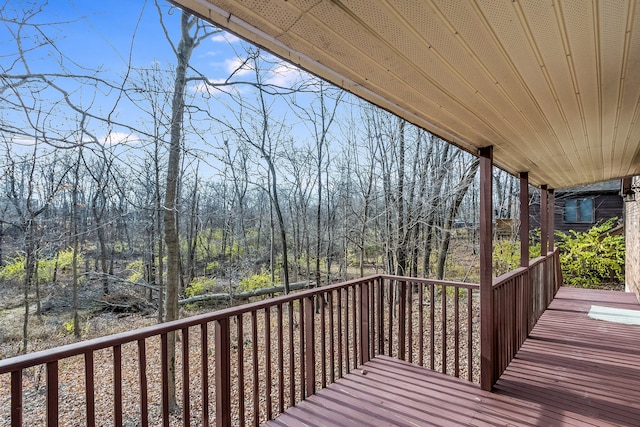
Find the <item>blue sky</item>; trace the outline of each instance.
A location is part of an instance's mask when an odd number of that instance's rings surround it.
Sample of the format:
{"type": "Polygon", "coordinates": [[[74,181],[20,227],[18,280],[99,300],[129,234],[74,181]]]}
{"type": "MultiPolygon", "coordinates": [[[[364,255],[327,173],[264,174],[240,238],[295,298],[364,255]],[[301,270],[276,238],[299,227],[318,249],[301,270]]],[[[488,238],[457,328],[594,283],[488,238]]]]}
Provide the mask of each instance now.
{"type": "MultiPolygon", "coordinates": [[[[55,0],[49,2],[40,18],[43,22],[70,21],[56,43],[63,52],[67,52],[87,65],[117,72],[125,72],[127,65],[130,47],[134,66],[143,66],[156,61],[166,65],[176,62],[162,31],[155,2],[151,0],[114,0],[108,1],[86,0],[55,0]]],[[[218,73],[224,74],[225,60],[233,57],[234,53],[232,48],[222,35],[206,42],[197,50],[192,60],[194,66],[214,75],[218,73]]],[[[165,24],[173,40],[177,42],[180,11],[166,2],[161,2],[160,6],[164,13],[165,24]]],[[[226,34],[227,40],[236,40],[233,36],[226,34]]]]}
{"type": "MultiPolygon", "coordinates": [[[[28,53],[31,72],[56,73],[61,71],[60,62],[65,62],[69,74],[92,74],[99,69],[101,77],[119,83],[128,70],[129,60],[134,71],[129,74],[129,86],[135,83],[139,70],[155,66],[165,70],[172,69],[177,61],[162,29],[155,0],[116,0],[108,1],[86,0],[50,0],[31,23],[44,24],[40,28],[54,43],[28,53]],[[61,59],[60,52],[66,57],[61,59]]],[[[213,82],[224,81],[237,66],[247,44],[227,33],[222,31],[202,41],[191,58],[191,65],[213,82]]],[[[73,101],[99,115],[113,114],[114,121],[140,124],[139,129],[149,128],[149,118],[124,97],[118,98],[117,91],[104,88],[79,87],[77,80],[58,78],[57,83],[71,91],[73,101]]],[[[138,138],[135,131],[116,126],[107,129],[103,121],[93,119],[88,128],[99,142],[127,142],[129,153],[135,157],[138,138]]],[[[297,120],[284,101],[277,101],[272,110],[275,119],[286,116],[288,120],[287,136],[303,142],[310,139],[309,130],[297,120]]],[[[195,100],[210,109],[220,118],[232,123],[234,119],[234,104],[222,94],[217,93],[212,96],[195,100]]],[[[69,136],[77,127],[77,118],[63,103],[59,103],[57,117],[42,127],[69,136]]],[[[266,76],[268,82],[287,87],[304,74],[283,63],[277,63],[266,76]]],[[[180,10],[165,2],[160,2],[165,26],[174,43],[178,42],[180,10]]],[[[7,72],[9,54],[16,51],[15,41],[5,25],[0,25],[0,66],[7,72]]],[[[19,14],[28,9],[32,2],[25,0],[12,0],[7,4],[19,14]]],[[[213,145],[228,137],[220,135],[220,130],[211,129],[206,136],[207,143],[213,145]]],[[[248,102],[255,101],[256,95],[246,86],[239,86],[232,90],[246,95],[248,102]]],[[[187,97],[196,97],[204,85],[200,83],[192,83],[187,90],[187,97]]],[[[245,69],[234,75],[237,80],[252,79],[253,70],[245,69]]],[[[186,143],[197,150],[205,149],[201,140],[196,138],[186,143]]],[[[59,100],[61,94],[43,91],[40,97],[59,100]]],[[[0,109],[0,118],[10,118],[15,112],[0,109]]],[[[303,103],[311,100],[310,96],[298,95],[298,101],[303,103]]],[[[172,88],[171,81],[166,81],[167,92],[172,88]]],[[[22,144],[30,146],[26,136],[22,144]]],[[[16,73],[20,71],[15,67],[9,71],[16,73]]],[[[39,33],[31,28],[35,38],[39,33]]]]}

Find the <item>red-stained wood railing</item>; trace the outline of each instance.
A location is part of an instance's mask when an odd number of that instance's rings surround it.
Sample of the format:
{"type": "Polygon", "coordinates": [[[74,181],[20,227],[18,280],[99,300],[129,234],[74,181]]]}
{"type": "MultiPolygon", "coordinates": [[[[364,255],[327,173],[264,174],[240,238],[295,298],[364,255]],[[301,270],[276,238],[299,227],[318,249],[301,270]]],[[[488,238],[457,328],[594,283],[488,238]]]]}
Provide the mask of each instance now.
{"type": "Polygon", "coordinates": [[[495,383],[511,361],[541,316],[553,299],[562,282],[559,261],[559,253],[557,249],[546,256],[539,257],[531,261],[528,267],[522,267],[498,277],[494,280],[492,292],[493,298],[494,314],[493,318],[494,330],[495,357],[493,365],[493,382],[495,383]]]}
{"type": "Polygon", "coordinates": [[[91,340],[0,361],[0,384],[9,383],[10,391],[0,404],[8,403],[12,426],[31,424],[54,426],[74,423],[90,426],[112,424],[170,425],[172,417],[169,404],[169,371],[171,364],[166,350],[174,341],[176,348],[176,396],[182,411],[180,425],[259,425],[340,378],[378,354],[385,354],[473,381],[478,379],[479,360],[473,349],[478,337],[478,285],[381,275],[309,290],[110,336],[91,340]],[[42,418],[32,418],[39,404],[35,397],[44,395],[42,418]],[[43,369],[46,373],[44,389],[38,385],[38,372],[43,369]],[[84,366],[83,372],[69,372],[68,366],[84,366]],[[78,357],[83,358],[83,363],[70,363],[78,357]]]}
{"type": "Polygon", "coordinates": [[[435,370],[471,381],[479,381],[478,373],[480,368],[479,354],[474,353],[479,337],[479,285],[467,283],[389,276],[381,276],[382,286],[376,285],[374,290],[378,295],[374,307],[375,315],[372,321],[374,329],[371,335],[377,346],[372,353],[388,355],[435,370]]]}

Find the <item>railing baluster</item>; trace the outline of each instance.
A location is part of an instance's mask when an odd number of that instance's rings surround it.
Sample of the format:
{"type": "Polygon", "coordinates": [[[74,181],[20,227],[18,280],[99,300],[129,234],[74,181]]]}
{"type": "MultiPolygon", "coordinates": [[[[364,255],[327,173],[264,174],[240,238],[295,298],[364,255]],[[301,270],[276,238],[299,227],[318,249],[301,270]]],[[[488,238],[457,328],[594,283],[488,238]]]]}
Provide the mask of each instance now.
{"type": "Polygon", "coordinates": [[[442,342],[442,373],[447,373],[447,350],[448,352],[447,343],[447,288],[444,284],[441,287],[441,312],[442,342]]]}
{"type": "Polygon", "coordinates": [[[460,332],[459,323],[460,319],[459,306],[459,293],[460,289],[455,286],[453,288],[455,292],[454,299],[454,320],[455,318],[454,327],[454,377],[460,377],[459,355],[459,338],[460,332]]]}
{"type": "Polygon", "coordinates": [[[363,364],[369,361],[369,283],[363,283],[360,289],[360,323],[361,325],[360,330],[361,354],[360,359],[362,364],[363,364]]]}
{"type": "Polygon", "coordinates": [[[330,364],[330,371],[329,373],[330,381],[332,384],[335,380],[335,339],[336,335],[334,327],[335,327],[334,322],[335,311],[334,304],[334,297],[333,299],[334,292],[330,291],[328,294],[329,316],[329,329],[330,331],[328,335],[330,340],[329,342],[330,364]]]}
{"type": "Polygon", "coordinates": [[[22,396],[23,380],[23,376],[21,368],[20,370],[12,371],[11,374],[11,427],[22,427],[23,401],[22,396]]]}
{"type": "Polygon", "coordinates": [[[518,319],[518,311],[519,304],[518,295],[518,291],[520,288],[520,284],[522,280],[522,276],[517,276],[514,280],[511,291],[512,320],[511,325],[511,332],[512,350],[510,359],[514,357],[516,353],[519,348],[518,337],[519,324],[518,319]]]}
{"type": "Polygon", "coordinates": [[[378,296],[377,301],[377,319],[376,323],[377,328],[378,350],[378,354],[385,354],[384,339],[384,303],[385,299],[384,294],[384,279],[380,278],[377,285],[378,296]]]}
{"type": "Polygon", "coordinates": [[[398,314],[398,357],[402,360],[406,360],[406,320],[407,312],[406,281],[403,280],[398,283],[399,287],[399,292],[398,299],[399,303],[398,314]]]}
{"type": "Polygon", "coordinates": [[[350,369],[350,356],[349,351],[350,347],[349,340],[349,294],[347,289],[345,289],[344,308],[344,342],[345,364],[346,369],[344,374],[349,373],[350,369]]]}
{"type": "Polygon", "coordinates": [[[245,395],[244,372],[245,365],[244,362],[244,348],[245,344],[244,339],[243,314],[241,313],[236,316],[237,322],[237,378],[238,400],[238,410],[239,424],[243,426],[245,423],[245,395]]]}
{"type": "Polygon", "coordinates": [[[88,351],[84,353],[85,369],[85,395],[86,417],[86,423],[87,427],[95,427],[95,401],[94,370],[94,364],[93,351],[88,351]]]}
{"type": "Polygon", "coordinates": [[[291,300],[288,304],[288,318],[289,326],[288,330],[289,340],[289,346],[288,350],[289,356],[289,406],[293,406],[295,403],[295,388],[296,380],[295,382],[294,345],[294,329],[293,306],[293,301],[291,300]]]}
{"type": "Polygon", "coordinates": [[[320,350],[321,358],[321,382],[320,387],[325,389],[326,385],[327,368],[326,345],[326,307],[325,294],[319,294],[318,297],[320,301],[320,306],[321,310],[320,317],[320,342],[321,346],[320,350]]]}
{"type": "Polygon", "coordinates": [[[419,354],[419,365],[424,367],[424,310],[423,306],[424,302],[423,300],[424,296],[424,286],[422,283],[418,283],[418,304],[419,316],[418,320],[419,324],[419,336],[418,340],[419,354]]]}
{"type": "Polygon", "coordinates": [[[304,340],[305,366],[306,371],[305,396],[308,397],[315,394],[315,333],[314,310],[314,296],[309,296],[300,302],[303,303],[305,323],[304,334],[304,340]]]}
{"type": "Polygon", "coordinates": [[[229,318],[226,317],[215,321],[215,385],[216,407],[216,427],[227,427],[231,425],[231,403],[230,352],[230,331],[229,318]]]}
{"type": "Polygon", "coordinates": [[[408,316],[407,322],[408,324],[407,329],[408,351],[408,362],[413,364],[413,288],[414,284],[410,282],[407,291],[407,318],[408,316]]]}
{"type": "Polygon", "coordinates": [[[430,285],[429,283],[430,289],[430,369],[435,371],[435,286],[432,282],[430,285]]]}
{"type": "Polygon", "coordinates": [[[264,310],[264,334],[265,349],[264,353],[265,357],[265,391],[266,419],[270,420],[272,416],[272,402],[271,393],[272,389],[271,356],[271,342],[270,307],[266,307],[264,310]]]}
{"type": "Polygon", "coordinates": [[[468,369],[467,375],[468,381],[473,382],[473,289],[467,289],[467,371],[468,369]]]}
{"type": "Polygon", "coordinates": [[[168,338],[167,333],[161,333],[161,366],[162,396],[162,409],[163,427],[169,427],[169,389],[168,380],[169,382],[168,373],[168,338]]]}
{"type": "Polygon", "coordinates": [[[338,289],[336,292],[337,300],[337,306],[336,310],[337,318],[337,338],[338,350],[337,354],[338,360],[338,378],[342,378],[343,374],[343,343],[342,339],[343,335],[342,314],[342,289],[338,289]]]}
{"type": "Polygon", "coordinates": [[[257,311],[252,309],[251,313],[252,325],[252,366],[253,404],[253,416],[254,426],[258,426],[260,423],[260,406],[259,391],[260,387],[259,378],[259,363],[258,340],[257,311]]]}
{"type": "Polygon", "coordinates": [[[277,329],[278,351],[278,398],[279,404],[278,409],[279,413],[283,413],[285,409],[284,400],[284,346],[283,323],[283,304],[277,304],[277,329]]]}
{"type": "Polygon", "coordinates": [[[393,323],[394,313],[396,316],[398,315],[396,307],[397,287],[397,283],[394,279],[394,281],[389,283],[388,304],[388,321],[387,328],[388,346],[388,355],[393,357],[393,343],[394,339],[398,339],[397,335],[393,333],[393,323]]]}
{"type": "Polygon", "coordinates": [[[46,409],[47,421],[47,427],[58,427],[58,360],[46,363],[46,369],[47,377],[46,375],[47,387],[46,409]]]}
{"type": "Polygon", "coordinates": [[[148,414],[148,389],[146,369],[146,343],[145,339],[140,339],[137,341],[138,347],[138,362],[139,378],[140,400],[140,421],[143,426],[149,425],[148,414]]]}
{"type": "Polygon", "coordinates": [[[203,427],[209,427],[209,383],[208,376],[209,372],[208,367],[208,324],[204,321],[201,325],[201,381],[202,407],[203,413],[202,417],[203,427]]]}
{"type": "Polygon", "coordinates": [[[376,341],[375,337],[376,331],[375,321],[376,313],[375,308],[376,300],[375,302],[376,294],[376,286],[379,282],[379,279],[374,279],[370,282],[368,291],[369,297],[369,301],[368,305],[369,309],[369,334],[370,350],[369,354],[371,358],[375,356],[376,341]]]}
{"type": "Polygon", "coordinates": [[[189,332],[188,328],[182,328],[181,332],[182,340],[182,381],[183,403],[183,425],[186,427],[190,426],[190,392],[189,351],[189,332]]]}
{"type": "Polygon", "coordinates": [[[114,417],[115,421],[114,422],[116,427],[121,427],[123,424],[122,401],[122,381],[121,346],[116,344],[113,348],[114,380],[114,417]]]}
{"type": "Polygon", "coordinates": [[[304,400],[305,398],[306,371],[305,366],[305,352],[304,350],[305,338],[304,334],[305,330],[304,301],[304,299],[299,299],[298,302],[299,333],[299,340],[298,344],[299,358],[300,380],[300,401],[304,400]]]}
{"type": "Polygon", "coordinates": [[[351,291],[351,303],[352,311],[351,309],[352,319],[351,323],[352,327],[352,337],[353,344],[349,347],[352,349],[353,365],[353,369],[357,368],[358,364],[358,347],[357,319],[358,305],[356,295],[356,286],[350,287],[351,291]]]}

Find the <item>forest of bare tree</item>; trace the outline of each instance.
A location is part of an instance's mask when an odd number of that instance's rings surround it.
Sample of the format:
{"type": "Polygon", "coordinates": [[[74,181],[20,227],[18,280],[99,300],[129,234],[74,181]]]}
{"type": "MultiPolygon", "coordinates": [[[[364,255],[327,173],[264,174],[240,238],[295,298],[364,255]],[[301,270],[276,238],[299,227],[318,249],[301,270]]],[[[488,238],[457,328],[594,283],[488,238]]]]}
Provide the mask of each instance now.
{"type": "MultiPolygon", "coordinates": [[[[214,79],[191,63],[193,56],[221,30],[161,2],[144,4],[153,10],[159,30],[154,36],[171,54],[169,62],[138,63],[127,48],[121,52],[126,68],[116,71],[84,64],[82,56],[57,46],[67,29],[88,19],[50,19],[46,2],[5,2],[1,10],[0,115],[0,310],[21,309],[22,331],[0,333],[0,340],[20,337],[19,352],[28,352],[33,318],[63,311],[69,320],[65,327],[79,338],[84,319],[96,310],[149,310],[160,322],[179,318],[180,303],[207,299],[206,295],[226,295],[225,304],[233,303],[236,295],[280,285],[284,294],[298,285],[317,286],[377,272],[468,281],[477,279],[477,159],[433,135],[289,65],[249,44],[234,43],[234,67],[224,79],[214,79]]],[[[497,216],[514,218],[516,181],[506,173],[495,172],[497,216]]],[[[136,29],[132,30],[131,47],[135,43],[136,29]]]]}

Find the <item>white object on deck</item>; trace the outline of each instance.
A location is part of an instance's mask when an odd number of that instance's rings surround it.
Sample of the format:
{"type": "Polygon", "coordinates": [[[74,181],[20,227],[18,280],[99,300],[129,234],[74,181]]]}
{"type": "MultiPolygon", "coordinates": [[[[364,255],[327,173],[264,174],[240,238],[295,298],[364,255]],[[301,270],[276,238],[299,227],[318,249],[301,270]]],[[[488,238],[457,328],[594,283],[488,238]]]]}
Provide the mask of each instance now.
{"type": "Polygon", "coordinates": [[[640,325],[640,310],[632,310],[592,305],[590,310],[588,316],[595,319],[618,323],[633,325],[640,325]]]}

